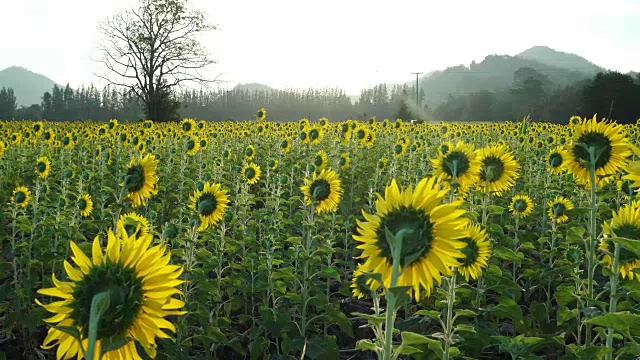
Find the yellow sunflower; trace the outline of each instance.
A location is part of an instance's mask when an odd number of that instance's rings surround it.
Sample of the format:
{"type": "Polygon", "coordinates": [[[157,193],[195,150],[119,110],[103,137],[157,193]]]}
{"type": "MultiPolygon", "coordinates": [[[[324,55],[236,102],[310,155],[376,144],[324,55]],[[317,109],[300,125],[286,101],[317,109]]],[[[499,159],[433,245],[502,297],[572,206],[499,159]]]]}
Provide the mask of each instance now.
{"type": "Polygon", "coordinates": [[[149,221],[144,217],[140,215],[135,212],[131,212],[126,214],[122,214],[119,218],[116,225],[116,233],[124,233],[128,236],[134,236],[141,237],[146,235],[150,232],[150,228],[149,221]]]}
{"type": "Polygon", "coordinates": [[[634,161],[629,163],[626,169],[626,171],[628,174],[623,177],[624,179],[632,182],[632,186],[635,188],[640,187],[640,161],[634,161]]]}
{"type": "Polygon", "coordinates": [[[252,161],[256,155],[256,151],[254,146],[252,145],[248,145],[245,149],[244,154],[246,162],[247,161],[252,161]]]}
{"type": "Polygon", "coordinates": [[[469,222],[469,223],[465,230],[468,235],[460,240],[466,244],[466,247],[459,250],[465,255],[458,260],[461,265],[457,268],[459,273],[464,276],[467,281],[470,279],[477,279],[482,272],[482,269],[486,268],[488,264],[488,260],[491,253],[491,249],[486,232],[480,225],[469,222]]]}
{"type": "Polygon", "coordinates": [[[247,183],[251,185],[256,184],[260,179],[261,171],[261,167],[254,163],[248,163],[243,167],[242,172],[243,177],[247,183]]]}
{"type": "Polygon", "coordinates": [[[86,194],[82,194],[80,198],[78,199],[77,206],[79,210],[81,217],[88,217],[91,213],[93,209],[93,204],[94,206],[92,199],[89,194],[84,193],[86,194]]]}
{"type": "Polygon", "coordinates": [[[194,119],[188,118],[186,118],[182,120],[180,124],[180,128],[184,134],[188,134],[195,130],[197,125],[194,119]]]}
{"type": "Polygon", "coordinates": [[[343,153],[340,157],[338,164],[341,171],[342,169],[343,171],[349,168],[351,162],[350,157],[348,153],[343,153]]]}
{"type": "Polygon", "coordinates": [[[474,184],[480,172],[480,162],[477,158],[473,145],[458,142],[455,146],[448,144],[446,152],[439,152],[438,157],[430,161],[435,169],[435,175],[439,175],[444,174],[445,178],[451,180],[455,176],[456,182],[462,191],[474,184]]]}
{"type": "Polygon", "coordinates": [[[268,168],[272,171],[274,171],[278,168],[279,162],[277,159],[270,159],[267,164],[268,168]]]}
{"type": "Polygon", "coordinates": [[[51,164],[50,160],[46,157],[41,157],[37,159],[37,161],[35,169],[35,173],[41,178],[47,178],[51,173],[51,164]]]}
{"type": "Polygon", "coordinates": [[[505,191],[509,190],[513,185],[518,175],[519,165],[507,147],[500,145],[493,145],[479,150],[478,159],[480,163],[480,171],[477,179],[477,183],[484,191],[488,191],[499,196],[505,191]]]}
{"type": "Polygon", "coordinates": [[[101,315],[98,323],[94,358],[99,359],[103,343],[124,341],[124,345],[117,349],[106,350],[101,359],[141,359],[136,346],[136,341],[149,357],[156,358],[156,338],[170,338],[164,330],[176,331],[175,326],[164,318],[173,315],[183,315],[184,302],[172,297],[182,293],[176,287],[184,282],[178,278],[184,270],[178,265],[169,265],[171,254],[164,245],[150,246],[153,240],[152,235],[128,237],[125,232],[117,236],[108,230],[106,254],[102,252],[99,236],[94,239],[91,258],[84,254],[74,242],[70,242],[75,267],[65,260],[64,265],[69,281],[60,281],[52,274],[54,287],[37,290],[39,294],[63,299],[45,305],[36,298],[36,303],[55,315],[44,321],[55,326],[49,329],[41,347],[48,349],[58,346],[56,359],[80,358],[88,351],[90,319],[92,303],[97,296],[108,296],[107,308],[101,315]],[[75,328],[80,337],[80,341],[59,327],[75,328]]]}
{"type": "Polygon", "coordinates": [[[328,163],[328,158],[326,152],[323,150],[319,150],[316,154],[313,161],[313,164],[317,170],[318,171],[320,171],[326,167],[328,163]]]}
{"type": "Polygon", "coordinates": [[[554,174],[561,174],[567,167],[567,162],[569,155],[564,146],[559,146],[554,149],[548,154],[547,159],[547,167],[550,172],[554,174]]]}
{"type": "Polygon", "coordinates": [[[518,216],[522,219],[525,218],[532,213],[534,208],[534,204],[531,198],[527,195],[515,195],[512,200],[509,206],[509,209],[514,216],[518,216]]]}
{"type": "Polygon", "coordinates": [[[282,152],[285,154],[290,152],[291,148],[291,139],[289,138],[284,138],[286,139],[282,140],[280,147],[282,152]]]}
{"type": "Polygon", "coordinates": [[[6,149],[6,148],[3,141],[0,140],[0,157],[2,157],[6,149]]]}
{"type": "Polygon", "coordinates": [[[307,205],[313,204],[317,213],[328,212],[332,212],[336,210],[340,202],[342,195],[341,181],[338,174],[331,169],[324,169],[319,174],[314,172],[312,180],[305,178],[305,185],[301,186],[301,189],[304,195],[307,205]]]}
{"type": "Polygon", "coordinates": [[[142,206],[147,198],[148,199],[157,194],[157,187],[159,179],[157,175],[157,170],[158,162],[152,154],[147,155],[142,155],[138,158],[133,158],[130,162],[125,177],[123,186],[126,188],[127,194],[127,198],[131,200],[134,207],[142,206]]]}
{"type": "MultiPolygon", "coordinates": [[[[600,249],[607,252],[603,259],[603,263],[610,267],[612,263],[612,256],[614,253],[614,246],[613,242],[609,240],[609,237],[618,237],[635,240],[640,239],[640,202],[636,201],[631,204],[623,207],[616,212],[614,210],[612,220],[603,224],[603,230],[605,235],[600,242],[600,249]]],[[[627,278],[631,280],[636,279],[640,282],[640,276],[633,271],[640,268],[640,258],[634,253],[621,246],[619,255],[620,273],[623,278],[627,278]]]]}
{"type": "Polygon", "coordinates": [[[622,125],[604,121],[598,122],[595,114],[592,119],[581,122],[573,126],[573,140],[568,149],[569,158],[568,167],[576,180],[580,183],[586,185],[590,185],[590,167],[594,166],[597,186],[601,187],[609,182],[618,171],[626,165],[628,156],[631,155],[631,148],[622,125]]]}
{"type": "MultiPolygon", "coordinates": [[[[464,230],[469,220],[464,217],[466,211],[460,208],[462,201],[455,201],[451,203],[443,203],[447,195],[447,188],[443,189],[440,179],[433,177],[421,180],[414,189],[410,186],[402,192],[394,179],[386,188],[384,197],[378,194],[375,214],[369,214],[363,211],[364,221],[357,220],[357,234],[352,237],[361,244],[356,247],[363,251],[359,258],[366,259],[360,269],[364,272],[381,273],[385,289],[389,288],[391,284],[393,258],[390,243],[391,239],[387,239],[386,232],[390,232],[395,238],[396,246],[400,246],[399,271],[396,286],[410,286],[412,295],[417,301],[421,296],[421,289],[425,290],[429,297],[435,280],[440,285],[442,275],[451,275],[451,268],[462,265],[456,260],[465,256],[461,251],[466,245],[461,239],[467,235],[464,230]]],[[[373,291],[381,285],[370,280],[368,284],[373,291]]]]}
{"type": "Polygon", "coordinates": [[[548,215],[551,220],[555,220],[558,224],[566,222],[568,218],[567,212],[573,209],[574,207],[573,203],[569,200],[563,197],[556,197],[556,198],[548,202],[548,215]]]}
{"type": "Polygon", "coordinates": [[[315,125],[310,127],[308,131],[309,141],[314,145],[318,144],[321,140],[323,136],[323,132],[322,127],[315,125]]]}
{"type": "Polygon", "coordinates": [[[21,186],[14,189],[12,194],[11,201],[14,204],[18,207],[25,208],[28,204],[31,198],[31,194],[30,190],[26,187],[25,186],[21,186]]]}
{"type": "Polygon", "coordinates": [[[213,184],[206,182],[202,191],[197,189],[190,197],[191,203],[190,201],[189,207],[198,213],[201,223],[197,230],[199,231],[203,231],[217,224],[223,217],[225,211],[229,203],[229,196],[226,190],[222,189],[220,184],[213,184]]]}
{"type": "Polygon", "coordinates": [[[256,116],[257,118],[257,120],[261,121],[265,120],[267,113],[265,109],[264,108],[260,108],[262,109],[259,109],[256,116]]]}

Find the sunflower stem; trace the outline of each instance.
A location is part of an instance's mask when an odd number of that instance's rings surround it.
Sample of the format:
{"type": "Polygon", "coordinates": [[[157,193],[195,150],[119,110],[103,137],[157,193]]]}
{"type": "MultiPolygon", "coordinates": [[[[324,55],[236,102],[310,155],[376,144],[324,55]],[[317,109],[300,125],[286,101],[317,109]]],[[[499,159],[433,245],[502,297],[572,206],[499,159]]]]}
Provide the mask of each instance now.
{"type": "Polygon", "coordinates": [[[449,360],[450,356],[450,348],[452,343],[453,329],[453,309],[455,301],[455,296],[456,278],[457,272],[454,268],[453,273],[450,279],[449,284],[448,294],[447,301],[447,314],[446,318],[445,339],[445,347],[442,359],[445,360],[449,360]]]}
{"type": "Polygon", "coordinates": [[[394,326],[396,311],[396,298],[393,292],[388,290],[395,288],[400,272],[400,264],[402,249],[402,242],[404,234],[407,230],[401,230],[395,235],[391,234],[387,228],[386,231],[386,236],[392,251],[392,273],[390,285],[386,292],[387,302],[385,329],[385,336],[383,360],[392,360],[392,352],[393,348],[392,343],[394,326]]]}
{"type": "MultiPolygon", "coordinates": [[[[594,255],[594,246],[596,242],[596,215],[597,211],[596,194],[596,176],[595,172],[596,160],[596,156],[593,148],[589,148],[590,160],[589,166],[590,182],[590,203],[591,207],[590,212],[590,232],[588,242],[586,247],[587,265],[587,295],[586,304],[587,308],[590,307],[593,297],[593,281],[595,269],[593,265],[594,255]]],[[[587,346],[591,344],[592,336],[591,331],[592,327],[591,324],[586,324],[586,341],[585,343],[587,346]]]]}
{"type": "Polygon", "coordinates": [[[110,299],[109,292],[102,292],[95,295],[92,299],[90,311],[89,327],[88,332],[88,346],[86,355],[86,359],[95,360],[95,353],[96,343],[98,339],[97,334],[101,316],[106,312],[109,307],[110,299]]]}
{"type": "MultiPolygon", "coordinates": [[[[610,278],[610,296],[609,313],[615,313],[617,305],[617,289],[619,273],[619,265],[620,249],[620,245],[616,242],[614,245],[614,250],[613,259],[610,278]]],[[[606,347],[612,350],[606,354],[606,360],[610,360],[612,359],[613,345],[613,339],[614,331],[612,328],[608,328],[606,338],[606,347]]]]}
{"type": "MultiPolygon", "coordinates": [[[[516,213],[515,219],[514,238],[514,247],[513,251],[517,256],[518,248],[518,236],[519,220],[520,216],[516,213]]],[[[514,260],[512,265],[512,280],[517,283],[517,264],[515,260],[514,260]]],[[[515,293],[514,296],[515,298],[515,293]]]]}

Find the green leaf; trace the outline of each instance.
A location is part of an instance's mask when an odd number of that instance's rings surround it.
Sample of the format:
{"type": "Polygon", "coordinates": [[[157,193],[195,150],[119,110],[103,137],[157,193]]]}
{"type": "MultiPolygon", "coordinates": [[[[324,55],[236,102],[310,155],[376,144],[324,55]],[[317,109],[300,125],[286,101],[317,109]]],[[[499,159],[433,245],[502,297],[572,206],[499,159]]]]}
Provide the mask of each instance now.
{"type": "Polygon", "coordinates": [[[115,336],[117,337],[112,337],[104,339],[101,339],[101,353],[104,354],[110,351],[116,350],[126,345],[129,341],[125,336],[115,336]]]}
{"type": "Polygon", "coordinates": [[[437,340],[430,339],[425,336],[413,332],[405,331],[401,333],[402,344],[405,345],[415,345],[435,342],[437,340]]]}
{"type": "Polygon", "coordinates": [[[609,240],[620,245],[625,249],[629,251],[634,253],[637,257],[640,257],[640,240],[623,238],[619,237],[611,237],[613,238],[609,238],[609,240]]]}
{"type": "Polygon", "coordinates": [[[433,310],[420,310],[415,313],[415,315],[416,315],[428,317],[437,319],[438,318],[440,317],[441,313],[441,312],[433,310]]]}
{"type": "Polygon", "coordinates": [[[477,314],[477,313],[471,310],[466,309],[462,309],[460,310],[456,310],[455,313],[455,317],[463,316],[467,316],[469,317],[478,315],[477,314]]]}
{"type": "Polygon", "coordinates": [[[458,332],[462,331],[463,332],[467,332],[476,333],[476,332],[475,328],[471,325],[465,324],[460,324],[455,327],[455,330],[458,332]]]}
{"type": "Polygon", "coordinates": [[[504,207],[496,205],[489,205],[487,208],[488,211],[490,215],[499,215],[504,213],[505,209],[504,207]]]}
{"type": "Polygon", "coordinates": [[[558,304],[559,305],[566,305],[577,297],[574,295],[575,287],[571,285],[562,285],[556,290],[555,295],[555,297],[558,304]]]}
{"type": "Polygon", "coordinates": [[[513,262],[520,264],[521,260],[518,256],[513,250],[503,247],[496,247],[494,251],[494,256],[500,259],[513,262]]]}
{"type": "Polygon", "coordinates": [[[368,321],[375,326],[379,326],[383,324],[385,322],[386,318],[386,317],[382,315],[380,316],[371,315],[358,312],[353,312],[352,315],[363,318],[364,319],[368,321]]]}
{"type": "Polygon", "coordinates": [[[566,238],[569,243],[581,243],[585,240],[583,240],[584,235],[586,232],[585,228],[581,227],[571,227],[567,232],[566,238]]]}
{"type": "Polygon", "coordinates": [[[597,316],[586,321],[586,323],[613,329],[624,334],[630,334],[634,336],[640,335],[640,315],[629,313],[631,312],[616,312],[597,316]]]}
{"type": "Polygon", "coordinates": [[[557,325],[560,325],[572,319],[576,318],[578,312],[577,309],[569,309],[569,308],[565,306],[561,306],[558,308],[557,321],[557,325]]]}
{"type": "Polygon", "coordinates": [[[497,304],[493,309],[496,313],[503,317],[509,318],[513,320],[518,324],[523,324],[523,314],[521,309],[517,303],[513,299],[506,297],[500,299],[498,306],[497,304]]]}
{"type": "Polygon", "coordinates": [[[331,279],[338,280],[340,279],[340,276],[338,272],[333,268],[328,267],[324,267],[321,272],[321,274],[331,279]]]}
{"type": "Polygon", "coordinates": [[[358,341],[355,346],[355,349],[360,350],[367,350],[374,351],[376,350],[376,346],[371,340],[367,339],[363,339],[358,341]]]}

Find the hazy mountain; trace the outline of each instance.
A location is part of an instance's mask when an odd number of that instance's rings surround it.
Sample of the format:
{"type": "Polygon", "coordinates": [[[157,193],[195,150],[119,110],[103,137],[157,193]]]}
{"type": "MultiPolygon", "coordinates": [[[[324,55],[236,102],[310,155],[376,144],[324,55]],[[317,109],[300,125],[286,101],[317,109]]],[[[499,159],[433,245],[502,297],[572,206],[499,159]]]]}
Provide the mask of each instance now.
{"type": "MultiPolygon", "coordinates": [[[[539,47],[534,47],[515,56],[503,55],[489,55],[480,63],[473,62],[468,66],[463,65],[453,66],[441,71],[432,72],[422,77],[419,85],[424,89],[427,103],[430,107],[434,107],[448,98],[449,94],[455,96],[473,93],[483,90],[494,92],[499,92],[509,88],[513,84],[515,71],[522,68],[529,68],[544,76],[549,87],[562,87],[573,84],[579,81],[592,78],[597,72],[605,70],[576,55],[559,52],[549,48],[539,47]],[[567,67],[552,64],[558,64],[565,63],[567,67]]],[[[413,82],[407,82],[410,86],[413,82]]]]}
{"type": "Polygon", "coordinates": [[[605,69],[595,64],[580,56],[575,54],[558,51],[545,46],[535,46],[516,55],[516,57],[537,61],[543,64],[560,68],[569,69],[583,72],[594,75],[605,70],[605,69]]]}
{"type": "Polygon", "coordinates": [[[239,84],[234,87],[234,90],[240,90],[259,91],[267,91],[274,90],[274,89],[267,85],[258,83],[248,83],[246,84],[239,84]]]}
{"type": "Polygon", "coordinates": [[[21,67],[13,66],[0,71],[0,88],[4,87],[13,88],[16,98],[18,106],[27,106],[41,103],[41,98],[46,91],[51,91],[56,82],[43,75],[35,73],[21,67]]]}

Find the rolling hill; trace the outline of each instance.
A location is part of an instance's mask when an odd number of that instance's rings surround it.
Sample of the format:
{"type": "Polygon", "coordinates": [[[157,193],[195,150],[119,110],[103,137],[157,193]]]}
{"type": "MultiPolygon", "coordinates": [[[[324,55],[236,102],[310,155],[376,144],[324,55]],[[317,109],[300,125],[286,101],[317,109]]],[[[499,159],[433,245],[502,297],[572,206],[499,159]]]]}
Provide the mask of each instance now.
{"type": "Polygon", "coordinates": [[[18,106],[28,106],[34,104],[40,104],[42,95],[47,91],[51,91],[56,82],[43,75],[35,73],[21,67],[13,66],[0,71],[0,88],[4,87],[13,88],[16,98],[18,106]]]}

